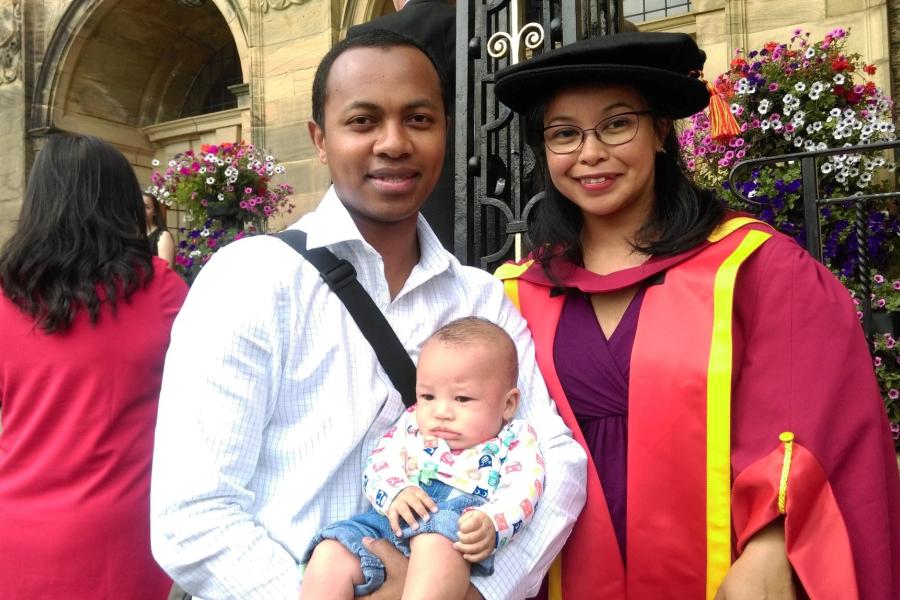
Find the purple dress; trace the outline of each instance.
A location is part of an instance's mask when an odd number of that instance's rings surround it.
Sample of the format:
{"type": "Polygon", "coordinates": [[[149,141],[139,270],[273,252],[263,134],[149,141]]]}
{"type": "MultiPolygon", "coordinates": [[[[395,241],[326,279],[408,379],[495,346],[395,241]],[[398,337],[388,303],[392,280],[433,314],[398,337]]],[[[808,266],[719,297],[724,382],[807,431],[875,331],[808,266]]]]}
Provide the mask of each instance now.
{"type": "Polygon", "coordinates": [[[554,341],[554,360],[562,387],[584,435],[600,479],[616,536],[624,561],[626,542],[626,511],[629,367],[641,305],[646,288],[641,287],[632,300],[611,336],[607,339],[597,320],[589,296],[576,289],[569,289],[554,341]]]}

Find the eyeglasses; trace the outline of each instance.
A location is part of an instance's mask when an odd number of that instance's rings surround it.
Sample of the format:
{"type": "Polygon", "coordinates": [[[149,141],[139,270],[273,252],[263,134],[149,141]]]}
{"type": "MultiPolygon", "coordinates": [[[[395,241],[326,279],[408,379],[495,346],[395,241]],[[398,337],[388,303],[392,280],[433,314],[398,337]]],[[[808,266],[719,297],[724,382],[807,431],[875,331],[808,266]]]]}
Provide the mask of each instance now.
{"type": "Polygon", "coordinates": [[[617,146],[630,142],[637,134],[641,115],[651,114],[652,111],[644,110],[621,113],[607,118],[601,121],[594,127],[587,129],[583,129],[570,125],[551,125],[543,129],[543,139],[548,150],[555,154],[567,154],[577,151],[582,147],[587,132],[593,131],[601,142],[607,146],[617,146]]]}

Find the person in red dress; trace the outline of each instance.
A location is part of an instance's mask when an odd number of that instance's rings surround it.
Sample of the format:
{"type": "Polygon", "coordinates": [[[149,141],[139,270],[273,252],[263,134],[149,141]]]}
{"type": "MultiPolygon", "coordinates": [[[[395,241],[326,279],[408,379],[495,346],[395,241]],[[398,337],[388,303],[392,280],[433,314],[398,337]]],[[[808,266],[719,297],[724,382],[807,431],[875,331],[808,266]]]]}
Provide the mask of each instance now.
{"type": "Polygon", "coordinates": [[[0,598],[111,599],[165,599],[172,583],[151,557],[149,537],[149,481],[159,388],[171,325],[186,295],[187,285],[161,260],[151,255],[145,231],[146,220],[140,188],[133,170],[121,153],[104,141],[83,135],[54,135],[40,151],[31,172],[16,231],[0,253],[0,547],[0,598]]]}

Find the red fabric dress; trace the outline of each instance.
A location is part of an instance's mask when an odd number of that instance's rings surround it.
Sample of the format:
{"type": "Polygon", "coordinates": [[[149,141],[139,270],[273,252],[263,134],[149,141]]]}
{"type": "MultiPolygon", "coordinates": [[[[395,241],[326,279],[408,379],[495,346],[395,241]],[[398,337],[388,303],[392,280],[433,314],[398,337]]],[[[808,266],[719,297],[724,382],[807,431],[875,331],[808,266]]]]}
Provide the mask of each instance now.
{"type": "Polygon", "coordinates": [[[151,557],[149,537],[149,487],[154,429],[164,358],[173,321],[188,291],[184,282],[159,259],[154,258],[155,275],[149,286],[134,293],[129,303],[119,302],[115,316],[105,303],[95,327],[90,324],[86,312],[80,312],[67,333],[48,335],[0,293],[0,490],[0,599],[51,598],[74,600],[83,598],[164,599],[172,583],[151,557]]]}

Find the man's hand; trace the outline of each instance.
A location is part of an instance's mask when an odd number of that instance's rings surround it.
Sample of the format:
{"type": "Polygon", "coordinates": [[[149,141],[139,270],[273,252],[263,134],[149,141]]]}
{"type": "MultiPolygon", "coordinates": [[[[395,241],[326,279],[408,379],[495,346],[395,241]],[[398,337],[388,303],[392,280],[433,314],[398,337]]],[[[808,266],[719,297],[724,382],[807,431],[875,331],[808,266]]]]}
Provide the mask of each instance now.
{"type": "Polygon", "coordinates": [[[743,553],[730,568],[715,596],[715,600],[797,600],[792,574],[792,568],[787,558],[785,547],[784,519],[778,519],[755,534],[747,544],[743,553]]]}
{"type": "Polygon", "coordinates": [[[430,496],[418,486],[409,486],[400,492],[391,503],[387,512],[387,517],[395,536],[401,536],[402,525],[400,523],[400,517],[415,531],[419,526],[416,514],[424,521],[428,520],[431,512],[437,512],[437,506],[430,496]]]}
{"type": "Polygon", "coordinates": [[[458,521],[459,533],[459,541],[454,544],[454,548],[461,553],[466,561],[473,563],[480,562],[489,556],[494,548],[496,532],[492,521],[485,513],[475,510],[469,510],[462,515],[458,521]]]}
{"type": "Polygon", "coordinates": [[[385,567],[386,574],[385,581],[380,588],[371,594],[365,596],[357,597],[357,600],[400,600],[402,595],[408,566],[408,559],[386,539],[363,538],[363,543],[366,548],[381,560],[385,567]]]}

